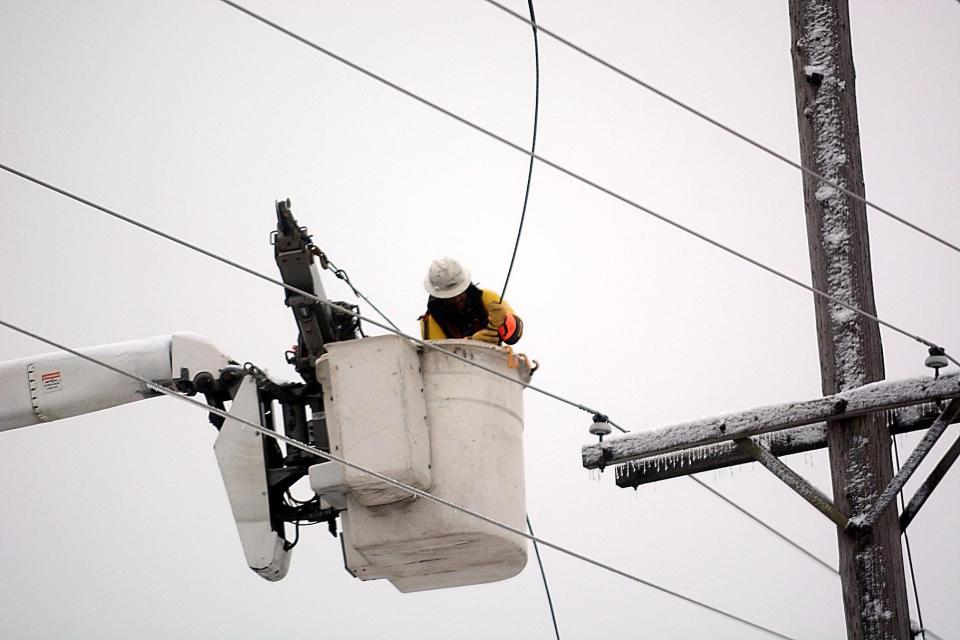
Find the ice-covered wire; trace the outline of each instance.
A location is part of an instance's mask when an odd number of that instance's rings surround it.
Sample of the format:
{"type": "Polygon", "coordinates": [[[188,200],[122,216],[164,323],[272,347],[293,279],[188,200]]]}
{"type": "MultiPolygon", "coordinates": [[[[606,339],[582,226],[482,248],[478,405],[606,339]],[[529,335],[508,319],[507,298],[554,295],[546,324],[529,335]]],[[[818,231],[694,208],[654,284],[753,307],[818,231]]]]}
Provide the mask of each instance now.
{"type": "Polygon", "coordinates": [[[331,453],[309,445],[217,408],[178,393],[144,378],[30,331],[0,318],[0,325],[18,333],[142,384],[153,391],[179,400],[225,419],[233,420],[261,434],[313,455],[354,469],[413,495],[433,502],[462,513],[496,527],[555,550],[569,556],[727,618],[786,640],[795,639],[691,597],[662,586],[553,542],[547,540],[463,506],[415,487],[331,453]]]}
{"type": "MultiPolygon", "coordinates": [[[[960,247],[879,205],[874,202],[776,151],[762,143],[658,88],[554,32],[537,23],[536,27],[543,33],[574,51],[682,109],[780,161],[838,190],[869,207],[929,238],[955,251],[960,252],[960,247]]],[[[528,24],[533,24],[526,16],[505,6],[496,0],[482,0],[517,19],[528,24]]]]}
{"type": "Polygon", "coordinates": [[[8,166],[0,163],[1,169],[88,206],[96,210],[215,260],[316,302],[344,314],[354,317],[411,341],[425,348],[436,351],[513,383],[591,414],[598,414],[596,410],[532,384],[520,380],[445,349],[431,342],[412,336],[359,313],[277,279],[149,225],[86,199],[8,166]]]}
{"type": "MultiPolygon", "coordinates": [[[[784,280],[929,347],[943,347],[897,326],[780,271],[649,208],[597,182],[542,156],[532,152],[500,135],[423,97],[387,79],[244,7],[230,0],[219,1],[295,40],[430,108],[455,120],[586,185],[734,256],[784,280]]],[[[960,367],[960,362],[951,355],[945,354],[948,359],[960,367]]]]}

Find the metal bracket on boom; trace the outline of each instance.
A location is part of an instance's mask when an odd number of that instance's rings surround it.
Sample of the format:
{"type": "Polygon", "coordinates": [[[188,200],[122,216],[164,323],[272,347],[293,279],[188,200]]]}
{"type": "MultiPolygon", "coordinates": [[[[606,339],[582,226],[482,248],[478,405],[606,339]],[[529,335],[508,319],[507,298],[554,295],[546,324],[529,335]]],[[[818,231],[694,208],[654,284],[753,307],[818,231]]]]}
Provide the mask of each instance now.
{"type": "MultiPolygon", "coordinates": [[[[314,298],[327,299],[314,258],[322,254],[315,245],[306,227],[300,227],[293,216],[289,199],[276,203],[277,229],[271,235],[277,265],[284,283],[315,297],[309,297],[287,288],[285,302],[292,311],[299,330],[298,346],[289,359],[308,385],[316,383],[314,364],[317,358],[326,352],[324,345],[331,342],[356,338],[359,325],[354,317],[335,310],[319,302],[314,298]]],[[[347,303],[336,302],[338,306],[353,307],[347,303]]]]}

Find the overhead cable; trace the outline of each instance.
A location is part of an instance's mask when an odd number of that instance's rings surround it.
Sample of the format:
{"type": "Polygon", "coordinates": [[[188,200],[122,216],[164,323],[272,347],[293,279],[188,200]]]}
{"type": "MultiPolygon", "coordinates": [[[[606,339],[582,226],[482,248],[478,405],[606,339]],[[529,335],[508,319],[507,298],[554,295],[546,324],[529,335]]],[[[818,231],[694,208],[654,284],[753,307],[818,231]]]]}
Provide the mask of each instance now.
{"type": "MultiPolygon", "coordinates": [[[[691,474],[685,476],[701,487],[722,500],[767,530],[828,570],[839,576],[839,571],[835,568],[804,547],[775,528],[742,506],[691,474]]],[[[620,428],[621,432],[628,433],[630,431],[620,428]]]]}
{"type": "Polygon", "coordinates": [[[776,529],[743,507],[693,475],[686,476],[708,491],[745,515],[790,545],[834,574],[839,575],[838,569],[834,567],[798,543],[776,529]]]}
{"type": "Polygon", "coordinates": [[[149,225],[103,206],[1,163],[0,168],[19,177],[81,203],[103,213],[237,269],[342,313],[359,319],[416,343],[423,347],[436,351],[513,383],[559,401],[588,413],[597,414],[596,410],[532,384],[518,380],[501,372],[447,350],[429,341],[419,339],[359,313],[277,279],[149,225]]]}
{"type": "MultiPolygon", "coordinates": [[[[919,595],[917,587],[916,575],[908,532],[905,528],[903,532],[905,547],[907,554],[908,564],[910,571],[911,582],[920,630],[920,636],[921,640],[926,640],[926,633],[924,625],[919,595]]],[[[896,473],[899,474],[901,470],[898,441],[896,434],[891,437],[893,442],[896,467],[896,473]]],[[[900,512],[903,513],[905,506],[902,487],[899,492],[900,512]]]]}
{"type": "MultiPolygon", "coordinates": [[[[553,602],[551,595],[538,545],[534,540],[533,545],[546,595],[556,640],[560,640],[560,634],[553,602]]],[[[531,536],[535,536],[529,515],[526,516],[526,521],[529,532],[531,536]]]]}
{"type": "MultiPolygon", "coordinates": [[[[230,0],[219,1],[248,16],[369,77],[489,137],[617,200],[651,216],[793,284],[927,346],[941,348],[942,346],[905,330],[870,313],[837,298],[742,253],[689,227],[632,200],[572,170],[532,152],[500,135],[453,112],[333,52],[230,0]]],[[[960,362],[951,355],[945,354],[948,359],[960,367],[960,362]]]]}
{"type": "MultiPolygon", "coordinates": [[[[718,120],[628,72],[554,32],[537,23],[538,30],[567,47],[628,80],[664,99],[676,106],[783,162],[863,203],[867,206],[951,249],[960,253],[960,247],[877,204],[859,194],[776,151],[751,137],[718,120]]],[[[517,19],[528,24],[532,23],[525,16],[505,6],[496,0],[484,0],[484,1],[517,19]]]]}
{"type": "Polygon", "coordinates": [[[0,318],[0,325],[125,377],[137,381],[155,392],[178,399],[186,403],[200,408],[205,412],[238,422],[265,436],[329,461],[335,462],[373,477],[413,495],[433,502],[475,518],[496,527],[535,542],[569,556],[727,618],[739,622],[755,629],[786,640],[795,639],[691,597],[639,577],[635,575],[532,534],[483,514],[402,482],[331,453],[309,445],[222,410],[176,392],[137,375],[39,335],[0,318]]]}
{"type": "Polygon", "coordinates": [[[528,0],[528,6],[530,14],[529,23],[532,29],[533,35],[535,70],[534,112],[532,138],[530,153],[527,179],[522,209],[516,237],[508,269],[500,296],[500,302],[502,302],[511,276],[517,254],[522,233],[529,199],[536,146],[538,125],[540,83],[540,73],[539,50],[536,20],[532,0],[528,0]]]}
{"type": "MultiPolygon", "coordinates": [[[[533,0],[528,0],[528,6],[533,37],[535,78],[533,131],[532,135],[531,152],[535,151],[538,125],[540,68],[539,70],[539,51],[536,22],[533,0]]],[[[525,191],[519,225],[510,261],[499,300],[502,304],[513,269],[523,229],[530,191],[534,161],[532,155],[529,160],[525,191]]],[[[546,596],[556,640],[561,640],[555,610],[538,544],[534,541],[533,546],[546,596]]],[[[527,527],[531,535],[535,535],[529,513],[526,518],[527,527]]]]}

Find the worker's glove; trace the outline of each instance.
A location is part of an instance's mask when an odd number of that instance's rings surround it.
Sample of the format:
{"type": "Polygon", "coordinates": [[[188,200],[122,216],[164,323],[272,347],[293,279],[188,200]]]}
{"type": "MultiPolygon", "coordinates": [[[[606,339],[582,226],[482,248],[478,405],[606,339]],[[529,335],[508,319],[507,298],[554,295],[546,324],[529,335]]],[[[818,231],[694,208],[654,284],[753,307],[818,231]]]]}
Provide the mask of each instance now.
{"type": "Polygon", "coordinates": [[[497,330],[489,327],[472,334],[472,339],[490,343],[495,345],[499,343],[499,336],[497,330]]]}
{"type": "Polygon", "coordinates": [[[498,328],[504,324],[508,313],[504,305],[496,302],[491,302],[487,307],[488,319],[491,326],[495,328],[498,328]]]}

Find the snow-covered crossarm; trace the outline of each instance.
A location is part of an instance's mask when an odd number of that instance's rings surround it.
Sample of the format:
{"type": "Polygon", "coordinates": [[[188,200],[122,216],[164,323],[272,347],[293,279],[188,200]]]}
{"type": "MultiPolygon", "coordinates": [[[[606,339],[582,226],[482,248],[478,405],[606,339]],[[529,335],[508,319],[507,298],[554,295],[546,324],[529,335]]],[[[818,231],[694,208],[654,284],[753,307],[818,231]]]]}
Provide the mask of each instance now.
{"type": "Polygon", "coordinates": [[[600,444],[584,446],[582,450],[582,461],[585,468],[592,469],[738,438],[749,437],[830,420],[836,420],[944,399],[960,398],[960,374],[952,373],[936,379],[926,377],[895,381],[881,381],[834,395],[803,402],[794,402],[757,408],[650,430],[634,432],[608,439],[600,444]]]}
{"type": "MultiPolygon", "coordinates": [[[[624,488],[634,488],[640,485],[672,478],[755,462],[754,458],[746,453],[731,440],[681,451],[653,456],[616,465],[615,470],[615,481],[618,486],[624,488]]],[[[758,436],[753,439],[779,457],[827,448],[826,422],[819,422],[809,425],[795,427],[758,436]]],[[[935,403],[905,407],[887,413],[887,425],[891,434],[907,433],[929,428],[940,413],[935,403]]]]}

